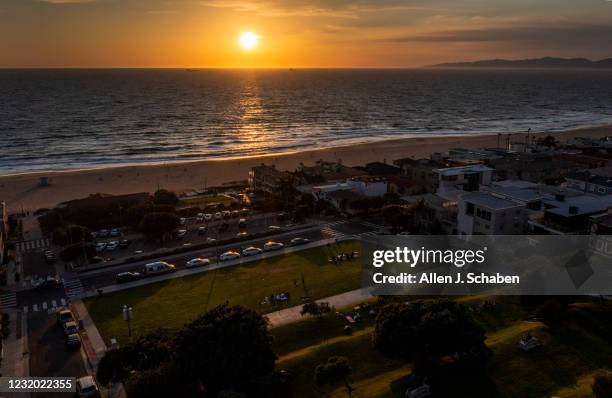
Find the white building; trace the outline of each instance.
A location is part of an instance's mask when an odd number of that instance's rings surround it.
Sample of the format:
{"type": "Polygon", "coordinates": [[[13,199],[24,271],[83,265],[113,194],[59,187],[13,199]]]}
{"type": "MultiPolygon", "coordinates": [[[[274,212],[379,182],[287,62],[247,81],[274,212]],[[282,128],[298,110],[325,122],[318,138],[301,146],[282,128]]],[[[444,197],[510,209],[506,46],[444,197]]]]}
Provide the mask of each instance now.
{"type": "Polygon", "coordinates": [[[526,227],[526,214],[525,205],[511,200],[501,198],[485,192],[471,192],[460,195],[458,205],[457,226],[458,234],[463,235],[510,235],[523,234],[526,227]]]}
{"type": "Polygon", "coordinates": [[[319,199],[327,199],[327,195],[332,192],[341,191],[350,191],[360,195],[372,197],[375,196],[382,196],[387,193],[388,187],[388,183],[386,179],[381,177],[358,176],[346,180],[346,181],[333,184],[321,185],[312,187],[312,194],[319,199]]]}

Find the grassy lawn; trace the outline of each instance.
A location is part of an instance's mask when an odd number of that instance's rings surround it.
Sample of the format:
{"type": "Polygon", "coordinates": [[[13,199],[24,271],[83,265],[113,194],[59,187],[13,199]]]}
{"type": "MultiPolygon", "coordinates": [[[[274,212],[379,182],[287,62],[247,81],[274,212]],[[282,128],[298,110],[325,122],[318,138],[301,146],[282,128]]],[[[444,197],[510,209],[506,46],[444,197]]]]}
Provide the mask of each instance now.
{"type": "Polygon", "coordinates": [[[134,312],[133,329],[134,334],[141,334],[156,328],[177,329],[207,310],[226,301],[232,304],[244,305],[263,313],[275,312],[279,307],[261,303],[265,296],[282,292],[291,292],[291,301],[282,308],[301,304],[301,298],[305,296],[305,290],[300,281],[303,274],[308,295],[316,299],[330,296],[359,288],[360,284],[360,259],[343,262],[336,265],[328,263],[328,258],[333,254],[340,252],[360,251],[360,242],[352,241],[326,247],[326,246],[300,251],[287,255],[227,268],[125,290],[86,300],[85,304],[103,337],[107,341],[112,337],[118,338],[120,342],[127,338],[127,327],[121,316],[121,309],[124,304],[131,306],[134,312]]]}
{"type": "Polygon", "coordinates": [[[231,199],[226,196],[222,195],[216,195],[214,196],[204,196],[188,198],[184,198],[180,200],[181,204],[187,206],[198,206],[203,208],[210,204],[215,203],[222,203],[225,205],[231,204],[231,199]]]}
{"type": "MultiPolygon", "coordinates": [[[[556,330],[550,330],[540,322],[530,320],[528,315],[514,298],[498,298],[495,308],[487,310],[475,310],[474,317],[487,331],[487,344],[495,353],[489,367],[489,374],[497,386],[500,397],[535,398],[554,396],[562,398],[592,398],[591,386],[596,374],[612,371],[612,309],[593,302],[571,305],[568,324],[556,330]],[[521,351],[517,346],[518,340],[528,332],[539,338],[545,344],[541,349],[527,353],[521,351]]],[[[348,357],[353,369],[353,386],[357,388],[352,397],[402,397],[405,390],[405,379],[411,373],[409,364],[384,358],[373,350],[371,340],[374,320],[368,316],[364,317],[364,323],[355,327],[353,336],[345,336],[342,331],[344,321],[337,315],[331,314],[321,320],[308,319],[271,330],[275,337],[275,349],[279,357],[276,369],[288,369],[294,376],[293,397],[342,397],[347,395],[343,386],[319,388],[313,382],[315,366],[334,354],[348,357]]],[[[458,299],[465,304],[476,304],[487,297],[471,297],[458,299]]]]}

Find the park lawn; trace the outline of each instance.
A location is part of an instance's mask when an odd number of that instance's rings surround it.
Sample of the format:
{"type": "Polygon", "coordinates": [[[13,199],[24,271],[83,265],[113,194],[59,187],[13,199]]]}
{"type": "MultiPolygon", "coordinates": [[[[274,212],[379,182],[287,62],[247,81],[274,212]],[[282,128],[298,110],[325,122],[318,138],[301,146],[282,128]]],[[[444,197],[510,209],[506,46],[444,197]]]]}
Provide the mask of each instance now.
{"type": "MultiPolygon", "coordinates": [[[[522,307],[511,298],[496,298],[497,303],[494,309],[475,312],[474,317],[485,329],[487,334],[487,345],[495,352],[489,367],[489,374],[499,389],[499,397],[536,398],[553,395],[562,398],[592,398],[591,386],[595,375],[612,371],[612,338],[609,331],[612,326],[612,309],[595,303],[572,304],[568,325],[552,331],[540,322],[532,321],[522,307]],[[517,346],[519,339],[528,332],[539,338],[545,344],[541,349],[527,353],[520,350],[517,346]]],[[[353,387],[357,388],[352,397],[403,397],[406,377],[411,373],[409,363],[390,360],[376,353],[372,348],[371,339],[373,320],[366,316],[363,325],[355,327],[353,336],[344,336],[342,329],[343,322],[337,315],[329,314],[321,320],[308,319],[271,330],[275,338],[275,350],[279,355],[276,369],[288,369],[294,376],[294,397],[346,397],[346,389],[342,386],[319,388],[313,382],[315,366],[333,355],[342,355],[347,357],[353,369],[353,387]]],[[[473,300],[457,299],[471,305],[473,300]]]]}
{"type": "Polygon", "coordinates": [[[334,245],[302,250],[289,254],[251,262],[226,268],[124,290],[84,300],[88,310],[101,334],[107,343],[113,336],[121,342],[127,341],[127,324],[121,317],[121,309],[123,305],[132,306],[134,315],[132,329],[134,334],[142,334],[157,328],[178,329],[204,312],[227,301],[232,305],[244,305],[263,314],[275,311],[282,307],[262,303],[264,297],[283,292],[289,292],[292,299],[281,308],[302,304],[301,298],[307,294],[315,300],[360,288],[360,259],[333,264],[328,262],[329,257],[340,252],[361,251],[359,241],[350,241],[334,245]],[[305,284],[305,289],[300,283],[303,274],[305,284]]]}
{"type": "Polygon", "coordinates": [[[180,201],[182,205],[193,206],[205,207],[210,204],[215,203],[222,203],[225,205],[231,204],[231,198],[224,195],[216,195],[214,196],[203,196],[187,198],[182,198],[180,201]]]}

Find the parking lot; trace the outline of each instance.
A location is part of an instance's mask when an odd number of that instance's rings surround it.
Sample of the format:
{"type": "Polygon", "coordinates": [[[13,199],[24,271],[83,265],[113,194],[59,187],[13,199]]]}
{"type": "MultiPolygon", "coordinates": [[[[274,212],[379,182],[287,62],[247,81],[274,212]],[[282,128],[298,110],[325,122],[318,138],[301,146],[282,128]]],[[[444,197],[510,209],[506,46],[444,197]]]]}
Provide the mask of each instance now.
{"type": "MultiPolygon", "coordinates": [[[[66,347],[64,334],[60,327],[58,326],[55,313],[49,314],[46,312],[34,312],[27,315],[28,329],[28,339],[30,359],[29,363],[30,367],[30,376],[35,377],[73,377],[77,378],[86,375],[82,354],[80,350],[68,350],[66,347]]],[[[64,398],[69,395],[65,393],[37,393],[31,394],[33,397],[56,398],[64,398]]]]}

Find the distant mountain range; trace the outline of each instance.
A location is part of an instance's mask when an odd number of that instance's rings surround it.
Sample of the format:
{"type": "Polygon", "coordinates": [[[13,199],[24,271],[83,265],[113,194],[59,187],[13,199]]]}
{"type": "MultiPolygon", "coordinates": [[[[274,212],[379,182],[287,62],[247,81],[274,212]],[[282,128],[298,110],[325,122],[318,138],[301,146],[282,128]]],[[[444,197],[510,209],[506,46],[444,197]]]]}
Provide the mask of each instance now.
{"type": "Polygon", "coordinates": [[[429,66],[435,68],[612,68],[612,58],[608,58],[597,61],[593,61],[585,58],[566,58],[544,57],[545,58],[514,60],[497,59],[491,60],[484,60],[469,62],[445,63],[429,66]]]}

